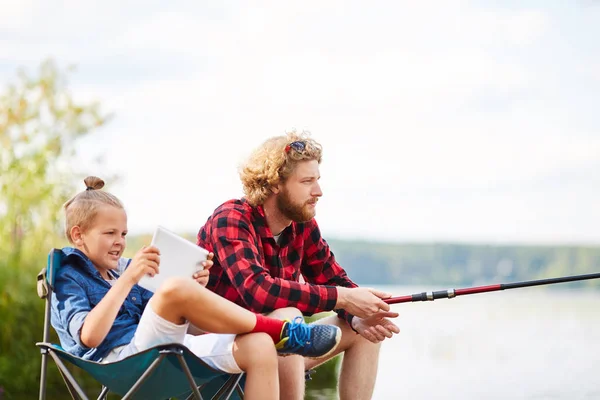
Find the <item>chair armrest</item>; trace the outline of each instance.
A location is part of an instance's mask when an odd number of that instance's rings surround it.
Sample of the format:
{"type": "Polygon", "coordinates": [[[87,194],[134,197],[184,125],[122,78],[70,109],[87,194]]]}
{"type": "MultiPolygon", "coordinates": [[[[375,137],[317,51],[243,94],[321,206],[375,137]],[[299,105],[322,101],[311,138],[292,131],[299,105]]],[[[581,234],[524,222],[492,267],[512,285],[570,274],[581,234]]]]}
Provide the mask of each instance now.
{"type": "Polygon", "coordinates": [[[47,270],[45,266],[38,274],[37,277],[37,293],[39,298],[40,296],[40,299],[46,299],[49,293],[47,280],[46,277],[46,272],[47,270]]]}

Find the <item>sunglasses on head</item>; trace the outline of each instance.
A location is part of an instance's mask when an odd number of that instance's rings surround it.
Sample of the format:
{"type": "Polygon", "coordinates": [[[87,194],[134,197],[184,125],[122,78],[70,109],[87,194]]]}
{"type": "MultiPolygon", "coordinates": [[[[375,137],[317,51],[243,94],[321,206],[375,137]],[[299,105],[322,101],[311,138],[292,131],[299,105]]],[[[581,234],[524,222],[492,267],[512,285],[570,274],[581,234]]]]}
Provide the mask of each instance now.
{"type": "Polygon", "coordinates": [[[284,150],[286,154],[290,152],[292,149],[299,153],[303,153],[306,148],[306,142],[302,141],[295,141],[285,146],[284,150]]]}

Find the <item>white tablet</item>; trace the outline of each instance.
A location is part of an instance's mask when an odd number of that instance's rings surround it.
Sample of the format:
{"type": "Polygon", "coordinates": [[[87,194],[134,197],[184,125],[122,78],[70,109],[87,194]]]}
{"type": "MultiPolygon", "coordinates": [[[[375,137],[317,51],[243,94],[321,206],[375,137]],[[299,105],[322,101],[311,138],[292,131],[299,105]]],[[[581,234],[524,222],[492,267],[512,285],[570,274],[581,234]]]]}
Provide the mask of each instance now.
{"type": "Polygon", "coordinates": [[[160,253],[160,258],[159,273],[152,277],[146,276],[141,279],[138,284],[143,287],[153,292],[157,291],[161,284],[171,277],[188,277],[193,280],[193,274],[203,269],[201,262],[207,260],[208,251],[192,242],[160,226],[158,226],[154,234],[151,244],[159,249],[160,253]]]}

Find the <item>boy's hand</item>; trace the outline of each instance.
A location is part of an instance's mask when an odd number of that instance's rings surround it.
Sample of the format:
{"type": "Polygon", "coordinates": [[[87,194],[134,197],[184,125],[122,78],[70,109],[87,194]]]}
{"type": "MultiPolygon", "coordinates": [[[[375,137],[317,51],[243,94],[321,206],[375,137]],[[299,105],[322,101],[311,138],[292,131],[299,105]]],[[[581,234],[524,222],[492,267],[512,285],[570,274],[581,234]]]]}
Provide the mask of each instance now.
{"type": "Polygon", "coordinates": [[[131,262],[123,274],[123,278],[129,279],[132,284],[137,284],[142,277],[146,275],[153,276],[159,273],[160,253],[156,247],[152,246],[148,247],[144,246],[136,253],[131,262]]]}
{"type": "Polygon", "coordinates": [[[193,276],[193,277],[197,282],[203,286],[206,286],[208,282],[209,278],[209,269],[213,266],[214,262],[212,260],[214,256],[214,253],[210,252],[207,257],[207,260],[202,262],[204,269],[196,272],[193,276]]]}

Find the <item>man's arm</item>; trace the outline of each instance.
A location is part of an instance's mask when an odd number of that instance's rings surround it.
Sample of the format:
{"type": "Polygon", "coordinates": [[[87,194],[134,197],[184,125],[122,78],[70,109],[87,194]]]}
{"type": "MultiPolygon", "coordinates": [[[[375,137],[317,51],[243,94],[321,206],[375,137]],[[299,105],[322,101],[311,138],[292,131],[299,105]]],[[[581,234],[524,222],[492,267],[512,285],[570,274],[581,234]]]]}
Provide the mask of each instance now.
{"type": "Polygon", "coordinates": [[[358,287],[347,275],[346,271],[338,264],[333,253],[327,243],[322,237],[318,225],[314,219],[306,223],[304,233],[304,253],[301,271],[307,282],[319,285],[324,285],[339,286],[351,288],[358,287]]]}
{"type": "Polygon", "coordinates": [[[322,238],[316,221],[312,220],[305,225],[305,239],[304,246],[305,250],[302,273],[307,281],[325,285],[336,285],[338,298],[335,308],[340,318],[346,320],[354,330],[355,315],[362,318],[368,318],[382,311],[389,311],[390,306],[381,299],[392,296],[370,288],[360,288],[348,278],[346,271],[338,264],[326,241],[322,238]]]}
{"type": "Polygon", "coordinates": [[[279,278],[271,276],[259,254],[256,244],[260,239],[256,235],[248,218],[241,212],[237,210],[228,210],[212,219],[211,240],[213,244],[213,251],[221,266],[248,309],[256,312],[263,313],[286,307],[296,307],[302,312],[310,314],[334,309],[337,302],[337,291],[334,286],[306,284],[279,278]]]}
{"type": "MultiPolygon", "coordinates": [[[[328,244],[322,237],[318,225],[314,219],[305,224],[305,231],[304,254],[301,272],[307,282],[319,285],[328,285],[352,288],[359,287],[347,275],[346,271],[338,264],[333,253],[330,249],[328,244]]],[[[352,320],[354,316],[342,308],[335,310],[340,318],[346,320],[352,328],[352,320]]],[[[338,292],[338,306],[344,295],[338,292]]]]}

